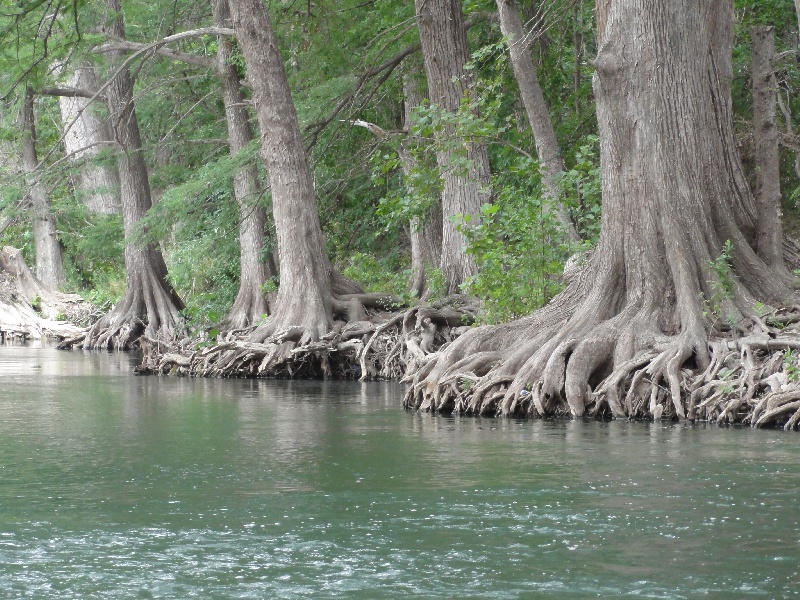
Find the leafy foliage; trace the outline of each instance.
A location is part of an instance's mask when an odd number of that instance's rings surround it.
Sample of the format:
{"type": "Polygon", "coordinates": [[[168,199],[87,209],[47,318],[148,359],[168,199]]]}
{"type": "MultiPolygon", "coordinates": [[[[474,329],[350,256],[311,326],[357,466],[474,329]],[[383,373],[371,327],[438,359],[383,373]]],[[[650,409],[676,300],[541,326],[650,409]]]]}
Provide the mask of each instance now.
{"type": "Polygon", "coordinates": [[[526,315],[544,304],[561,289],[560,275],[567,252],[566,245],[553,242],[562,238],[552,213],[544,214],[537,164],[529,158],[521,158],[516,172],[518,177],[512,181],[506,172],[502,186],[495,182],[496,195],[493,203],[483,204],[479,220],[473,220],[467,215],[463,217],[460,227],[468,242],[467,253],[473,256],[479,268],[478,274],[465,281],[465,291],[482,299],[483,313],[480,320],[485,323],[503,322],[526,315]]]}
{"type": "MultiPolygon", "coordinates": [[[[593,3],[582,1],[538,20],[535,3],[519,2],[525,21],[531,27],[532,53],[567,168],[561,180],[562,198],[586,244],[577,248],[564,245],[553,221],[543,213],[541,183],[532,138],[497,22],[484,19],[468,31],[473,54],[469,66],[477,85],[455,114],[426,103],[417,109],[411,132],[379,138],[352,122],[359,118],[395,133],[403,128],[401,73],[422,78],[419,57],[409,53],[400,68],[364,78],[364,74],[417,42],[413,3],[398,0],[269,4],[302,127],[306,132],[322,224],[333,264],[370,290],[407,295],[410,220],[427,215],[442,191],[435,152],[446,149],[455,153],[452,169],[465,169],[469,144],[487,144],[492,168],[491,199],[477,216],[458,220],[480,272],[466,283],[465,291],[482,298],[485,322],[497,322],[527,314],[559,291],[562,261],[596,241],[601,221],[601,184],[589,58],[595,54],[593,3]],[[400,153],[403,148],[415,159],[416,169],[404,175],[400,153]]],[[[243,164],[262,164],[256,142],[236,157],[228,157],[223,107],[217,79],[210,70],[144,54],[129,65],[136,76],[136,106],[157,203],[137,233],[139,240],[162,245],[173,283],[188,305],[186,316],[192,323],[208,326],[227,311],[238,286],[237,207],[231,194],[230,175],[243,164]]],[[[23,0],[0,10],[0,94],[5,99],[0,111],[0,223],[12,222],[2,233],[2,243],[21,247],[27,261],[33,262],[32,218],[25,199],[26,185],[18,167],[19,142],[15,124],[21,84],[40,87],[60,84],[59,68],[89,60],[105,78],[116,68],[93,48],[105,42],[96,32],[103,10],[99,0],[23,0]]],[[[69,286],[106,305],[116,302],[125,286],[121,219],[91,215],[83,208],[74,177],[80,168],[65,160],[57,101],[39,98],[36,105],[42,176],[49,191],[66,257],[69,286]]],[[[792,0],[736,0],[733,105],[741,153],[752,177],[752,153],[749,28],[757,23],[775,25],[778,52],[797,49],[797,18],[792,0]]],[[[209,5],[181,0],[123,3],[130,40],[147,44],[170,34],[211,24],[209,5]]],[[[797,131],[796,115],[800,113],[800,62],[788,54],[775,66],[780,95],[779,128],[786,133],[797,131]]],[[[732,250],[728,245],[709,267],[713,287],[706,310],[718,319],[730,291],[729,263],[732,250]]],[[[793,149],[783,148],[781,177],[787,214],[799,214],[800,187],[793,149]]],[[[173,49],[214,60],[217,38],[204,36],[181,41],[173,49]]],[[[497,8],[491,0],[469,0],[465,13],[491,13],[497,8]]],[[[431,268],[426,278],[434,293],[441,274],[431,268]]],[[[232,59],[245,77],[240,54],[232,59]]],[[[114,161],[107,151],[94,161],[114,161]]],[[[268,195],[251,201],[268,203],[268,195]]]]}

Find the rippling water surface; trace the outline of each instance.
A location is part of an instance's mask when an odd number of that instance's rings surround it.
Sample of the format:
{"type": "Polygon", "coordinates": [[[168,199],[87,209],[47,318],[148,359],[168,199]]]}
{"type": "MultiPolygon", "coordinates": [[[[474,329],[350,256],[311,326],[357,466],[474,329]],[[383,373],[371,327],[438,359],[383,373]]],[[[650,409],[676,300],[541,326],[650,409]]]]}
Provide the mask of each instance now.
{"type": "Polygon", "coordinates": [[[402,388],[394,383],[216,380],[132,376],[130,355],[0,346],[0,598],[584,598],[597,597],[690,598],[795,597],[800,591],[800,438],[796,433],[668,424],[461,419],[409,414],[400,409],[402,388]]]}

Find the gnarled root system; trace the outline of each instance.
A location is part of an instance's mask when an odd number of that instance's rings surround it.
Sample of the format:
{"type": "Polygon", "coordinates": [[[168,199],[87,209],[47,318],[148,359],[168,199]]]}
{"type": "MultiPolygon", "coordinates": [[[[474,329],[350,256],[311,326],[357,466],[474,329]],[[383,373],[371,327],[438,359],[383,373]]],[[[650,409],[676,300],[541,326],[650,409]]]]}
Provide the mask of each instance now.
{"type": "MultiPolygon", "coordinates": [[[[433,305],[420,305],[395,314],[379,311],[376,297],[362,295],[358,298],[361,310],[343,311],[349,314],[363,314],[363,319],[352,321],[336,321],[332,330],[317,340],[302,326],[289,327],[266,336],[257,329],[245,329],[226,332],[213,343],[206,339],[188,339],[168,345],[150,339],[145,345],[145,359],[138,372],[170,373],[210,377],[316,377],[361,379],[400,379],[414,375],[442,346],[451,342],[474,321],[475,307],[464,304],[464,297],[452,297],[433,305]]],[[[345,298],[347,306],[354,304],[355,297],[345,298]]]]}
{"type": "Polygon", "coordinates": [[[751,316],[748,328],[742,325],[695,338],[686,335],[642,337],[642,324],[629,314],[586,329],[581,336],[573,320],[542,332],[541,315],[499,328],[477,328],[431,359],[414,377],[403,402],[408,409],[496,416],[524,416],[583,415],[641,419],[696,419],[721,423],[747,423],[757,426],[778,425],[792,430],[800,421],[800,309],[794,307],[763,317],[751,316]]]}

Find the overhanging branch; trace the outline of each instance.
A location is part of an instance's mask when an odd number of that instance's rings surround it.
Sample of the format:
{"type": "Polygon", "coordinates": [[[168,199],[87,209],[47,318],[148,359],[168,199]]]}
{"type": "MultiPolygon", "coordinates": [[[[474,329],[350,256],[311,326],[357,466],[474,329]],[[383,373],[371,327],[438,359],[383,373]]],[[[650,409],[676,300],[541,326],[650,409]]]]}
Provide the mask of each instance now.
{"type": "MultiPolygon", "coordinates": [[[[215,70],[215,62],[209,58],[185,52],[178,51],[163,47],[160,47],[155,50],[155,54],[162,57],[207,69],[215,70]]],[[[150,45],[124,40],[116,40],[107,42],[95,48],[95,52],[99,53],[137,51],[146,51],[150,49],[150,45]]]]}
{"type": "Polygon", "coordinates": [[[42,87],[35,92],[40,95],[63,97],[70,97],[75,98],[79,97],[88,98],[95,98],[104,100],[104,96],[97,97],[94,91],[77,88],[67,87],[42,87]]]}
{"type": "MultiPolygon", "coordinates": [[[[307,152],[315,145],[321,132],[338,117],[348,104],[352,103],[368,82],[375,77],[379,78],[376,87],[368,96],[367,100],[373,96],[378,87],[384,83],[405,58],[421,49],[421,43],[417,41],[407,46],[390,58],[364,72],[357,80],[353,88],[343,94],[329,115],[317,122],[309,124],[305,129],[309,140],[306,147],[307,152]]],[[[467,29],[491,18],[490,13],[480,12],[475,12],[464,22],[467,29]]]]}

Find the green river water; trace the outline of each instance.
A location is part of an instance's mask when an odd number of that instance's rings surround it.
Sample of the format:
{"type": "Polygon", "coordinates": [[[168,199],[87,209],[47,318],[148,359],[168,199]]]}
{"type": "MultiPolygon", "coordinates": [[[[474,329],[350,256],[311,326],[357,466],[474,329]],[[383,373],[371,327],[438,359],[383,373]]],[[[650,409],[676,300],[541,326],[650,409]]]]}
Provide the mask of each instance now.
{"type": "Polygon", "coordinates": [[[223,380],[133,376],[131,355],[0,346],[0,598],[583,598],[632,596],[646,598],[782,598],[800,595],[800,437],[795,433],[681,424],[578,421],[524,421],[441,417],[402,411],[402,387],[395,383],[223,380]]]}

